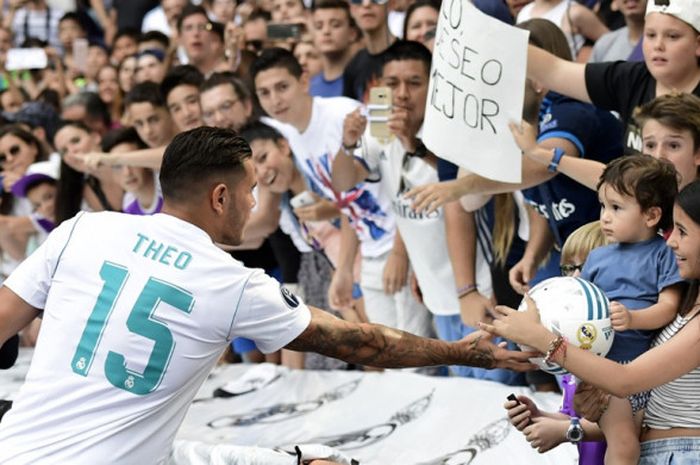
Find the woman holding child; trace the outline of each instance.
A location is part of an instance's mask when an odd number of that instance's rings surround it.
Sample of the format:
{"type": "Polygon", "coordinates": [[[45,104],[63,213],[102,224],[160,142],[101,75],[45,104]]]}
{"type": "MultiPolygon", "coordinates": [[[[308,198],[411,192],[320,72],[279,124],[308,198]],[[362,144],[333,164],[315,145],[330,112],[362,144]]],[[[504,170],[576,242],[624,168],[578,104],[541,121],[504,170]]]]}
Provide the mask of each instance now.
{"type": "MultiPolygon", "coordinates": [[[[650,389],[651,395],[645,411],[644,426],[641,437],[641,465],[697,463],[697,458],[700,454],[700,399],[696,394],[700,388],[700,318],[695,318],[700,309],[700,181],[693,181],[685,186],[678,195],[673,210],[674,229],[667,241],[674,254],[679,273],[689,284],[684,293],[677,315],[656,337],[650,349],[628,364],[623,365],[594,355],[571,345],[542,326],[534,303],[530,300],[528,312],[520,312],[504,307],[497,307],[499,315],[492,325],[482,325],[486,330],[549,354],[552,361],[562,366],[580,378],[618,397],[623,397],[650,389]]],[[[517,423],[539,414],[535,408],[527,407],[527,411],[517,410],[517,423]]]]}

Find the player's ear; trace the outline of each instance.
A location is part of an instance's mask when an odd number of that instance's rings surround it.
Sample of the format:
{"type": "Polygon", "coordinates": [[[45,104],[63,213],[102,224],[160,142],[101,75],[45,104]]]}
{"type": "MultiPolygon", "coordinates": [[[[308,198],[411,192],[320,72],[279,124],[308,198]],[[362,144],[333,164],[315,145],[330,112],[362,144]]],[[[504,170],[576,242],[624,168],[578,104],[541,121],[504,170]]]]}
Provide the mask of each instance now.
{"type": "Polygon", "coordinates": [[[214,211],[217,215],[221,215],[228,209],[227,203],[229,200],[229,193],[226,184],[222,183],[216,183],[210,192],[210,200],[211,206],[214,211]]]}

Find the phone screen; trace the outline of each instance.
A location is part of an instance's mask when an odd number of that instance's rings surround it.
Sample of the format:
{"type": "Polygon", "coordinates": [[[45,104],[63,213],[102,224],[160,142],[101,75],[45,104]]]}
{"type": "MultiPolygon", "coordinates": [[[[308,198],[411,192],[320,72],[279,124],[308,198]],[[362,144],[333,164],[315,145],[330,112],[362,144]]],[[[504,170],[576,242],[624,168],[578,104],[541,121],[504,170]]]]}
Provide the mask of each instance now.
{"type": "Polygon", "coordinates": [[[273,40],[286,39],[295,39],[300,37],[302,32],[302,25],[298,24],[282,24],[272,23],[267,25],[267,34],[268,38],[273,40]]]}
{"type": "Polygon", "coordinates": [[[87,40],[83,38],[78,38],[73,41],[72,50],[74,65],[77,70],[84,73],[87,67],[87,60],[88,54],[89,44],[87,40]]]}

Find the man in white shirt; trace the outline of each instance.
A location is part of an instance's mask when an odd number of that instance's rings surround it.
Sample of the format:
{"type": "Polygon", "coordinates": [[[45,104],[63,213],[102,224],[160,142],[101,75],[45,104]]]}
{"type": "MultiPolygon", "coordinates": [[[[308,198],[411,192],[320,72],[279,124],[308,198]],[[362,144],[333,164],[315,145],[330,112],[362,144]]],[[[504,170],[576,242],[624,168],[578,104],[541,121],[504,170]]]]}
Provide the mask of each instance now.
{"type": "Polygon", "coordinates": [[[0,464],[66,463],[161,464],[167,460],[171,444],[191,400],[231,339],[240,336],[252,338],[263,352],[271,352],[283,347],[301,351],[315,351],[358,364],[388,367],[421,366],[459,363],[487,367],[532,368],[525,360],[533,354],[513,353],[495,345],[481,332],[456,343],[427,339],[377,325],[348,323],[307,305],[261,271],[247,269],[213,244],[239,244],[254,201],[255,176],[249,146],[231,130],[202,127],[177,135],[165,152],[160,177],[165,203],[161,214],[150,216],[122,215],[114,212],[84,213],[63,223],[0,287],[0,345],[43,311],[43,324],[26,381],[0,427],[0,464]]]}
{"type": "MultiPolygon", "coordinates": [[[[425,336],[433,334],[432,321],[426,308],[414,299],[407,285],[408,261],[403,244],[395,234],[396,226],[390,200],[382,185],[375,182],[360,183],[342,192],[332,187],[331,172],[333,160],[341,145],[344,116],[361,106],[359,102],[345,97],[312,97],[308,92],[308,78],[291,52],[280,48],[271,48],[263,51],[251,66],[251,73],[260,104],[273,119],[294,127],[303,150],[294,150],[295,160],[314,193],[336,204],[354,229],[360,245],[362,279],[360,283],[367,314],[371,321],[425,336]]],[[[350,244],[343,242],[339,262],[354,263],[357,243],[350,244]]],[[[314,221],[330,219],[322,216],[309,215],[300,221],[314,221]]],[[[351,277],[343,276],[342,281],[351,284],[351,277]]],[[[332,283],[330,292],[332,302],[334,292],[332,283]]],[[[335,274],[334,281],[342,278],[335,274]]],[[[342,235],[346,240],[350,235],[342,235]]]]}
{"type": "Polygon", "coordinates": [[[145,14],[142,24],[142,32],[147,32],[153,30],[159,31],[170,37],[180,15],[187,2],[186,0],[161,0],[160,5],[154,8],[145,14]]]}
{"type": "MultiPolygon", "coordinates": [[[[391,89],[392,109],[387,125],[393,137],[384,143],[372,136],[365,117],[357,111],[348,114],[344,123],[343,145],[334,160],[332,175],[334,188],[343,191],[367,179],[378,179],[390,195],[399,232],[404,242],[424,302],[433,315],[439,338],[446,340],[459,339],[472,329],[465,328],[460,317],[461,305],[473,306],[473,302],[468,303],[466,296],[474,297],[485,291],[483,275],[490,278],[488,265],[481,259],[482,266],[475,265],[474,256],[466,256],[464,261],[471,261],[471,266],[464,266],[469,274],[468,282],[475,283],[460,295],[450,253],[446,222],[449,218],[447,209],[442,207],[431,213],[417,212],[413,209],[412,200],[404,196],[413,187],[438,182],[437,158],[427,150],[420,139],[427,97],[431,62],[431,52],[418,42],[396,41],[382,54],[381,84],[391,89]]],[[[454,367],[460,376],[478,377],[474,368],[454,367]]],[[[460,235],[458,241],[465,243],[471,239],[468,235],[460,235]]]]}

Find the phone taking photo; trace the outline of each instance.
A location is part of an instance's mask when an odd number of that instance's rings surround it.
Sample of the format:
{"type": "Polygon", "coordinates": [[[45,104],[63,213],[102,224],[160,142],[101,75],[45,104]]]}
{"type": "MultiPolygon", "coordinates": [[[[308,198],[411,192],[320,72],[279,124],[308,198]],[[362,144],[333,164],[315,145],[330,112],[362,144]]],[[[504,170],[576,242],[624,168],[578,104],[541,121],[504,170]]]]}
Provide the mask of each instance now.
{"type": "Polygon", "coordinates": [[[76,69],[84,74],[87,68],[87,63],[89,48],[89,44],[87,39],[81,38],[75,38],[72,44],[72,53],[74,65],[76,69]]]}
{"type": "Polygon", "coordinates": [[[312,194],[308,191],[304,191],[290,199],[290,204],[293,209],[295,209],[314,204],[316,200],[312,194]]]}
{"type": "Polygon", "coordinates": [[[393,137],[388,126],[388,120],[391,113],[392,105],[392,95],[391,88],[382,86],[378,86],[370,88],[369,103],[367,106],[368,114],[368,120],[370,128],[370,134],[381,142],[386,143],[393,137]]]}
{"type": "Polygon", "coordinates": [[[303,32],[303,25],[294,23],[290,24],[276,23],[269,23],[267,26],[267,35],[268,39],[275,40],[296,39],[300,38],[303,32]]]}

